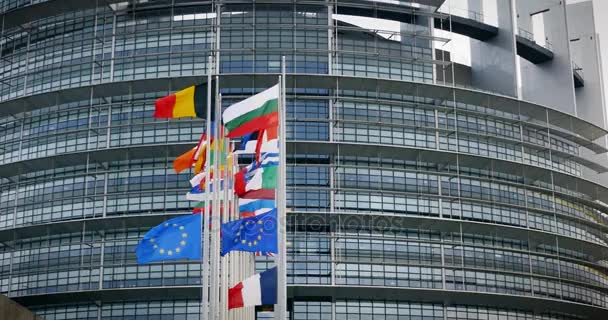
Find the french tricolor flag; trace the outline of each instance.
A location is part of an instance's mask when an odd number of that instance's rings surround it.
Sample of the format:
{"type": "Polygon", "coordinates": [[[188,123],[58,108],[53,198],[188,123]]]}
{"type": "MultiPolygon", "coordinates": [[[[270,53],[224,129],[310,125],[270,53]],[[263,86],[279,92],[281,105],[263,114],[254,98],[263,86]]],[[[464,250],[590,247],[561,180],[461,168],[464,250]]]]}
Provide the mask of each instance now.
{"type": "Polygon", "coordinates": [[[277,268],[275,267],[258,274],[256,274],[246,279],[229,289],[228,294],[228,308],[230,309],[253,306],[277,304],[277,268]]]}

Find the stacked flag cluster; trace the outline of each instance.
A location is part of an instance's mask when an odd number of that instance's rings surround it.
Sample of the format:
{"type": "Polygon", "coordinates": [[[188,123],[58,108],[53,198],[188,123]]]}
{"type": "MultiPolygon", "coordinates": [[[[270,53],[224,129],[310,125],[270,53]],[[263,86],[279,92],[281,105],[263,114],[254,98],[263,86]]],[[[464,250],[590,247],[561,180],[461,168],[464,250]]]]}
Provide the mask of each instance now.
{"type": "MultiPolygon", "coordinates": [[[[249,252],[256,255],[273,256],[278,253],[277,211],[275,199],[279,166],[279,84],[230,106],[223,113],[219,137],[215,137],[213,125],[202,134],[196,146],[175,159],[173,165],[176,173],[192,169],[193,176],[190,180],[191,187],[185,199],[197,202],[191,214],[168,220],[148,231],[135,249],[139,264],[180,259],[203,260],[202,249],[206,240],[202,235],[202,222],[204,218],[216,214],[238,217],[221,225],[221,257],[233,251],[249,252]],[[220,203],[230,204],[221,207],[220,212],[213,212],[210,205],[215,191],[220,203]],[[245,155],[253,161],[239,169],[236,156],[245,155]],[[239,143],[230,148],[228,139],[241,138],[239,143]],[[230,193],[223,191],[230,188],[230,193]],[[228,208],[226,213],[222,208],[228,208]]],[[[210,87],[208,84],[192,86],[156,101],[154,118],[209,117],[214,118],[207,110],[216,108],[214,101],[208,109],[206,99],[209,88],[215,92],[214,83],[210,87]]],[[[228,290],[227,304],[229,309],[259,305],[275,304],[277,300],[277,273],[276,267],[244,279],[228,290]]]]}

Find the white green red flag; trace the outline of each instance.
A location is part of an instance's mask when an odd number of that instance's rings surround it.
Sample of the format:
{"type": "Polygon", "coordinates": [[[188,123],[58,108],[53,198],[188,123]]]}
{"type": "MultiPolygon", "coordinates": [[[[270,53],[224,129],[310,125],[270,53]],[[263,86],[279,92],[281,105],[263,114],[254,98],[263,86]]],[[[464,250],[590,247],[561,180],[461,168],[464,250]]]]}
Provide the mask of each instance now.
{"type": "Polygon", "coordinates": [[[277,126],[278,122],[279,87],[278,84],[257,94],[230,106],[223,112],[222,119],[225,127],[228,132],[226,137],[231,138],[242,136],[250,133],[277,126]]]}

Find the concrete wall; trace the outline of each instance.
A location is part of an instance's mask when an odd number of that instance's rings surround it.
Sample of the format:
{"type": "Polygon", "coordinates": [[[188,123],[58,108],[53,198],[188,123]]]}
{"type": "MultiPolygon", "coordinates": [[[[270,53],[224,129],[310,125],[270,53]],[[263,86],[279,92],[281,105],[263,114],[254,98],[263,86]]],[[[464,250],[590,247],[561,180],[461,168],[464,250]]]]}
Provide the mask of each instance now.
{"type": "Polygon", "coordinates": [[[0,295],[0,319],[5,320],[42,320],[42,318],[35,316],[32,312],[3,295],[0,295]]]}
{"type": "MultiPolygon", "coordinates": [[[[603,87],[602,68],[599,39],[595,27],[596,23],[594,17],[594,4],[591,2],[568,4],[567,8],[568,28],[571,48],[572,61],[582,68],[582,72],[585,86],[575,89],[577,109],[578,116],[599,126],[606,127],[606,114],[603,87]]],[[[608,154],[597,155],[587,150],[583,150],[581,155],[588,159],[602,164],[608,167],[608,154]]],[[[587,168],[583,173],[584,177],[591,179],[598,174],[587,168]]],[[[603,185],[608,185],[608,173],[604,173],[599,176],[599,180],[603,185]]],[[[600,138],[596,143],[606,146],[606,138],[600,138]]]]}
{"type": "Polygon", "coordinates": [[[513,12],[513,0],[469,0],[468,6],[471,11],[480,12],[485,16],[490,16],[497,17],[497,21],[496,25],[499,29],[498,35],[486,41],[480,41],[471,39],[471,81],[473,86],[482,89],[510,96],[517,97],[516,52],[516,45],[514,33],[513,12]]]}
{"type": "Polygon", "coordinates": [[[566,5],[564,0],[517,0],[516,5],[518,27],[533,33],[531,14],[545,10],[549,10],[541,14],[544,18],[544,32],[546,37],[551,44],[554,55],[554,60],[538,64],[534,64],[518,57],[521,69],[521,99],[533,102],[572,114],[576,114],[576,105],[570,53],[570,46],[566,14],[566,5]]]}
{"type": "Polygon", "coordinates": [[[574,4],[567,5],[567,9],[568,27],[571,50],[572,61],[582,68],[582,72],[584,81],[584,87],[576,88],[575,91],[577,110],[578,116],[599,126],[605,126],[605,117],[603,105],[602,79],[601,78],[599,53],[593,13],[593,4],[590,2],[574,4]]]}

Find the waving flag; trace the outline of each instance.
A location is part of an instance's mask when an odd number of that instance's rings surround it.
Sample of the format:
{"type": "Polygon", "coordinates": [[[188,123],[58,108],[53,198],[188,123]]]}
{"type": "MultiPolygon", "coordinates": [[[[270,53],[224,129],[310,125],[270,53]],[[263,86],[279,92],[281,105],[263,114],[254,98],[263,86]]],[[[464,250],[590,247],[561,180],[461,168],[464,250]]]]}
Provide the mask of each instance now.
{"type": "Polygon", "coordinates": [[[279,162],[279,154],[277,153],[266,153],[262,155],[262,156],[260,164],[262,166],[269,166],[271,165],[278,166],[279,162]]]}
{"type": "Polygon", "coordinates": [[[231,309],[245,307],[276,304],[277,298],[277,269],[275,267],[260,273],[252,276],[244,280],[228,290],[228,308],[231,309]]]}
{"type": "MultiPolygon", "coordinates": [[[[186,195],[186,199],[192,201],[201,201],[205,200],[205,184],[201,182],[201,184],[193,186],[190,191],[186,195]]],[[[224,182],[223,180],[220,180],[220,190],[223,190],[224,182]]],[[[210,183],[210,191],[213,192],[213,183],[210,183]]],[[[223,193],[220,193],[220,198],[223,198],[223,193]]]]}
{"type": "Polygon", "coordinates": [[[273,253],[269,252],[265,252],[257,251],[259,252],[255,252],[255,256],[261,256],[274,257],[275,255],[273,253]]]}
{"type": "Polygon", "coordinates": [[[276,188],[277,178],[277,166],[269,166],[265,167],[258,167],[249,171],[245,168],[235,175],[235,184],[234,191],[239,197],[250,191],[264,189],[272,189],[276,188]]]}
{"type": "Polygon", "coordinates": [[[136,253],[139,264],[142,264],[157,261],[161,261],[183,259],[191,259],[195,260],[201,258],[201,215],[187,215],[168,220],[147,232],[136,248],[136,253]]]}
{"type": "MultiPolygon", "coordinates": [[[[197,149],[195,157],[194,169],[194,173],[197,174],[201,172],[204,168],[206,164],[207,156],[207,144],[206,140],[203,140],[203,141],[198,149],[197,149]]],[[[210,140],[211,146],[211,157],[213,160],[213,153],[214,139],[212,136],[210,140]]]]}
{"type": "Polygon", "coordinates": [[[234,191],[239,197],[250,191],[264,189],[272,189],[276,188],[277,181],[278,159],[278,154],[264,154],[260,164],[258,166],[257,161],[255,161],[234,175],[234,191]]]}
{"type": "MultiPolygon", "coordinates": [[[[156,118],[175,118],[190,117],[207,118],[207,84],[206,82],[199,85],[194,85],[186,88],[173,94],[160,98],[155,101],[155,111],[153,116],[156,118]]],[[[213,121],[215,106],[215,99],[211,99],[211,116],[213,121]]],[[[211,86],[211,91],[215,92],[216,83],[212,79],[211,86]]]]}
{"type": "Polygon", "coordinates": [[[249,191],[238,197],[241,199],[275,199],[275,195],[276,191],[273,189],[258,189],[260,190],[255,190],[249,191]]]}
{"type": "Polygon", "coordinates": [[[266,213],[256,216],[241,219],[222,224],[221,231],[222,236],[221,253],[223,256],[231,251],[244,251],[248,252],[265,251],[273,253],[277,253],[277,210],[274,209],[266,213]]]}
{"type": "Polygon", "coordinates": [[[259,151],[262,153],[278,153],[279,149],[277,131],[277,127],[273,127],[265,130],[259,131],[254,132],[244,136],[240,143],[236,145],[234,152],[236,154],[255,154],[259,141],[261,135],[262,137],[261,145],[259,151]]]}
{"type": "Polygon", "coordinates": [[[173,162],[174,172],[178,173],[191,167],[192,167],[195,161],[194,159],[198,146],[191,149],[185,153],[176,158],[173,162]]]}
{"type": "MultiPolygon", "coordinates": [[[[205,209],[205,201],[199,201],[194,207],[192,211],[192,213],[196,214],[199,213],[204,213],[208,212],[212,214],[213,212],[211,203],[208,207],[208,209],[205,209]]],[[[220,215],[222,215],[224,211],[223,209],[223,205],[221,203],[220,206],[220,215]]]]}
{"type": "Polygon", "coordinates": [[[274,200],[266,199],[245,199],[239,198],[239,211],[242,217],[249,217],[262,214],[272,210],[276,207],[276,203],[274,200]]]}
{"type": "Polygon", "coordinates": [[[222,119],[225,126],[228,131],[227,137],[232,138],[241,136],[264,129],[278,126],[278,114],[279,88],[278,84],[266,90],[230,106],[223,112],[222,119]]]}
{"type": "Polygon", "coordinates": [[[200,154],[200,149],[206,141],[206,135],[207,134],[203,133],[200,138],[196,146],[185,153],[177,157],[173,162],[174,172],[178,173],[189,168],[193,166],[197,160],[200,154]]]}
{"type": "MultiPolygon", "coordinates": [[[[201,172],[197,174],[192,178],[189,180],[191,186],[194,187],[198,185],[200,186],[200,188],[204,189],[205,181],[205,177],[206,173],[205,172],[201,172]]],[[[224,176],[224,172],[220,170],[220,180],[223,180],[224,176]]],[[[210,175],[211,182],[214,176],[213,171],[211,170],[210,175]]]]}

